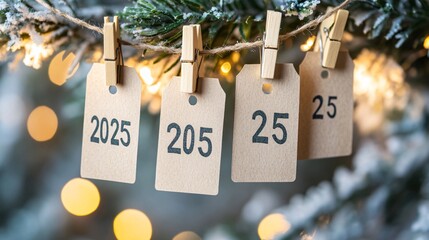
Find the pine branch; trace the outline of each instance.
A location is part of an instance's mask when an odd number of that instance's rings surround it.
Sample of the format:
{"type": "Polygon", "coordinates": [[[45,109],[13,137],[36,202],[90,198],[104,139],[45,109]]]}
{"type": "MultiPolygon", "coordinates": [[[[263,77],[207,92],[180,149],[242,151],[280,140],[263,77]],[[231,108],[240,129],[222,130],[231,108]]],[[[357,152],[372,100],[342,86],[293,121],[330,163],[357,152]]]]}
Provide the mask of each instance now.
{"type": "Polygon", "coordinates": [[[239,40],[243,40],[247,41],[252,38],[261,34],[262,25],[267,9],[274,9],[282,11],[288,16],[296,15],[302,18],[312,14],[313,10],[319,2],[319,0],[308,1],[286,0],[276,0],[272,1],[254,0],[248,1],[232,0],[228,1],[222,0],[177,0],[173,1],[159,0],[135,0],[133,6],[125,7],[121,15],[126,23],[122,25],[125,32],[131,35],[134,40],[150,43],[178,47],[181,43],[181,29],[183,25],[198,23],[202,25],[205,42],[205,47],[211,48],[239,40]]]}
{"type": "Polygon", "coordinates": [[[429,33],[429,29],[427,25],[429,21],[429,3],[425,0],[402,1],[400,0],[379,0],[375,1],[363,0],[359,0],[354,2],[350,7],[351,14],[350,16],[354,24],[363,34],[367,35],[369,39],[382,39],[393,42],[395,47],[398,48],[407,46],[413,48],[419,47],[422,48],[424,39],[429,33]]]}

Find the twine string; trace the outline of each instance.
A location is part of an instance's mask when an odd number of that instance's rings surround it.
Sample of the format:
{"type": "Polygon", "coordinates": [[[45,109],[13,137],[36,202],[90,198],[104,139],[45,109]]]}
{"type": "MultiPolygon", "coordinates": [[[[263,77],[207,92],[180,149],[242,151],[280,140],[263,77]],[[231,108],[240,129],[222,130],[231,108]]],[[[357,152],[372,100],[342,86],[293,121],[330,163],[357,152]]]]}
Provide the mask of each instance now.
{"type": "MultiPolygon", "coordinates": [[[[336,12],[336,11],[345,7],[353,0],[344,0],[341,4],[330,10],[329,10],[324,14],[292,31],[285,34],[279,36],[279,42],[283,42],[287,39],[307,30],[315,27],[336,12]]],[[[220,47],[211,49],[207,49],[200,51],[200,54],[205,55],[213,55],[228,52],[254,48],[261,47],[263,46],[263,40],[257,40],[253,42],[243,42],[237,43],[233,45],[225,46],[220,47]]],[[[97,26],[88,23],[78,18],[72,16],[48,4],[43,0],[34,0],[38,3],[55,14],[61,16],[66,19],[75,24],[93,31],[103,34],[103,29],[97,26]]],[[[137,43],[129,42],[124,40],[120,40],[121,44],[130,46],[140,50],[147,49],[156,52],[162,52],[172,54],[181,54],[181,48],[177,48],[164,46],[160,45],[155,45],[144,43],[137,43]]]]}

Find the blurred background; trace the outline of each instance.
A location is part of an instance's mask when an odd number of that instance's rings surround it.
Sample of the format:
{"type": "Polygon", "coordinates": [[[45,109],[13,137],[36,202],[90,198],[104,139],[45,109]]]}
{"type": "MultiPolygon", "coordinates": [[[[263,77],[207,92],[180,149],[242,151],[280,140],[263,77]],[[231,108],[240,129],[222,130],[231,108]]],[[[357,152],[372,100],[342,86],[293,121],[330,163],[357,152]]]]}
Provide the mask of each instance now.
{"type": "MultiPolygon", "coordinates": [[[[27,42],[21,43],[26,49],[24,54],[16,53],[12,58],[8,55],[0,66],[0,169],[0,239],[125,239],[133,233],[140,239],[207,239],[211,240],[260,239],[429,239],[429,145],[428,130],[429,96],[427,81],[429,37],[423,38],[412,62],[403,59],[409,52],[398,54],[388,45],[382,50],[376,41],[369,43],[365,34],[360,35],[350,22],[342,41],[354,60],[354,96],[355,100],[353,154],[347,157],[299,161],[296,181],[292,183],[232,183],[231,178],[231,154],[235,76],[245,63],[259,63],[260,57],[257,49],[233,53],[205,61],[201,75],[219,78],[227,96],[224,131],[219,196],[209,196],[155,191],[154,187],[160,104],[163,90],[171,77],[179,73],[178,57],[174,55],[160,59],[127,47],[123,48],[127,65],[136,68],[143,85],[136,184],[131,184],[79,179],[86,77],[92,63],[101,60],[100,44],[87,43],[65,47],[61,44],[52,48],[27,42]]],[[[283,42],[277,61],[281,63],[292,62],[297,70],[305,54],[314,45],[316,29],[283,42]]],[[[98,16],[123,9],[129,2],[110,1],[108,8],[96,1],[76,2],[83,16],[98,16]]],[[[0,8],[12,14],[10,1],[2,1],[0,8]]],[[[38,6],[31,10],[49,16],[50,12],[38,6]]],[[[90,32],[89,37],[100,41],[99,37],[90,32]]],[[[3,21],[3,32],[8,25],[3,21]]],[[[59,8],[68,8],[58,3],[59,8]]]]}

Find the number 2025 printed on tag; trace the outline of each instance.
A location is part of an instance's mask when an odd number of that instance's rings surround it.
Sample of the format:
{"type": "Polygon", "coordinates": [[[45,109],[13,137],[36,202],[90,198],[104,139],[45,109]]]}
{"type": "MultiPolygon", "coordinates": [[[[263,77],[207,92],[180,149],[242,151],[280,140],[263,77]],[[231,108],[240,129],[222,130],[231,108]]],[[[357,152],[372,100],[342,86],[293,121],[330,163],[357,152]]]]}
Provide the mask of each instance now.
{"type": "Polygon", "coordinates": [[[161,109],[158,150],[156,172],[156,182],[155,186],[157,190],[202,194],[213,195],[217,195],[219,187],[220,167],[224,116],[226,95],[221,86],[218,79],[210,78],[199,78],[196,92],[191,94],[180,92],[180,77],[175,77],[166,88],[163,94],[161,109]]]}
{"type": "Polygon", "coordinates": [[[136,178],[136,170],[139,128],[141,95],[141,82],[134,68],[123,67],[123,81],[114,87],[106,86],[104,69],[105,65],[101,64],[95,63],[88,74],[86,90],[84,121],[81,168],[81,177],[129,183],[134,183],[136,178]]]}
{"type": "Polygon", "coordinates": [[[260,64],[246,64],[236,78],[236,88],[233,139],[232,172],[232,180],[236,182],[287,182],[294,181],[296,176],[298,129],[300,80],[292,64],[276,64],[275,79],[260,79],[260,64]]]}

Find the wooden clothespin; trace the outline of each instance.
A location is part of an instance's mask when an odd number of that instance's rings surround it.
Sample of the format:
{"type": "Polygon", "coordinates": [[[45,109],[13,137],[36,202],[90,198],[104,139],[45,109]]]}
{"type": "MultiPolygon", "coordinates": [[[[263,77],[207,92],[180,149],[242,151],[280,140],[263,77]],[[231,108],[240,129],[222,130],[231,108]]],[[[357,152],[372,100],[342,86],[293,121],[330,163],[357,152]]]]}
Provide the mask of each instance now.
{"type": "Polygon", "coordinates": [[[336,63],[338,55],[341,45],[341,41],[347,20],[349,13],[347,10],[340,9],[336,13],[332,15],[321,23],[320,28],[315,47],[315,51],[322,51],[322,66],[328,68],[335,68],[336,63]]]}
{"type": "Polygon", "coordinates": [[[278,48],[278,40],[280,28],[282,13],[273,11],[267,11],[266,27],[266,31],[264,37],[264,45],[262,49],[261,72],[261,78],[273,79],[274,77],[278,48]]]}
{"type": "Polygon", "coordinates": [[[203,49],[202,44],[201,28],[199,24],[183,26],[182,43],[181,69],[182,73],[181,80],[181,92],[192,93],[196,91],[196,87],[197,83],[199,66],[201,59],[199,52],[203,49]]]}
{"type": "Polygon", "coordinates": [[[120,70],[120,61],[121,55],[118,40],[120,36],[119,32],[119,28],[118,17],[114,15],[113,22],[110,22],[109,17],[104,17],[104,26],[103,30],[104,34],[104,54],[106,86],[115,86],[119,82],[120,70]]]}

